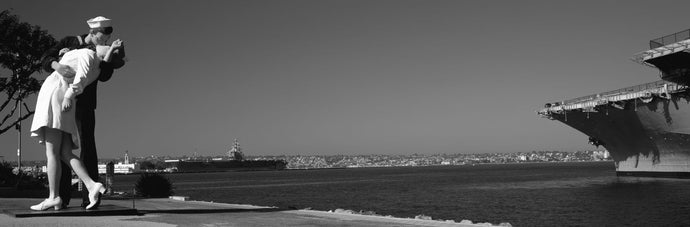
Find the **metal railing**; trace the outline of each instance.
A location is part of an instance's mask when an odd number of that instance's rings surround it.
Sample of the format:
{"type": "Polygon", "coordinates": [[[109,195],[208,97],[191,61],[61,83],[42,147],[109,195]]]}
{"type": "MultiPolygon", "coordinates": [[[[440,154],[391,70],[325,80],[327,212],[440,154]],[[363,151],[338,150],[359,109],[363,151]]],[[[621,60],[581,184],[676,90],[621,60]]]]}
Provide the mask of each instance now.
{"type": "Polygon", "coordinates": [[[676,84],[671,82],[661,80],[654,82],[628,87],[620,89],[582,97],[571,99],[565,101],[545,104],[544,108],[537,113],[543,116],[549,116],[553,112],[558,112],[576,109],[591,109],[597,106],[604,105],[609,103],[640,98],[651,98],[655,95],[666,98],[670,98],[670,94],[680,92],[688,89],[688,86],[676,84]]]}
{"type": "MultiPolygon", "coordinates": [[[[662,80],[653,82],[647,83],[610,91],[599,93],[567,100],[563,101],[564,104],[568,104],[577,103],[594,100],[600,98],[617,95],[624,94],[633,93],[652,89],[661,88],[666,84],[670,84],[668,86],[672,86],[677,84],[662,80]]],[[[674,86],[673,89],[669,87],[669,90],[676,90],[674,86]]]]}
{"type": "Polygon", "coordinates": [[[686,30],[684,30],[673,34],[664,36],[656,39],[650,40],[650,49],[652,49],[664,46],[678,42],[685,40],[690,39],[690,29],[686,30]]]}

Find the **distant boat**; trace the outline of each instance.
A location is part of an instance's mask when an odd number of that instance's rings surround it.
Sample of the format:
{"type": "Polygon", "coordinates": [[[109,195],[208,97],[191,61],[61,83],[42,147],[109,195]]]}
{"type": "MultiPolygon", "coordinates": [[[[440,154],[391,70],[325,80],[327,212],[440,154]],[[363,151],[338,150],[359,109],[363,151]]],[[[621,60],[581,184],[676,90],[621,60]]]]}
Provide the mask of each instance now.
{"type": "Polygon", "coordinates": [[[216,159],[206,161],[192,160],[165,161],[170,165],[172,169],[178,172],[206,172],[229,171],[244,171],[267,170],[281,170],[285,169],[287,165],[287,161],[283,160],[245,160],[244,155],[237,139],[235,139],[232,148],[227,152],[227,156],[220,160],[216,159]]]}

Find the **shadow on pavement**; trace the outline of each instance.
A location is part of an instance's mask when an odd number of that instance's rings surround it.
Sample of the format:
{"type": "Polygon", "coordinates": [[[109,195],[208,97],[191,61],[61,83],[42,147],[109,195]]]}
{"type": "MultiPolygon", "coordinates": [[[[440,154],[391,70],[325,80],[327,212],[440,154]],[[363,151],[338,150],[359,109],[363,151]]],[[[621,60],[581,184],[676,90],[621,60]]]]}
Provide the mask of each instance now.
{"type": "Polygon", "coordinates": [[[285,211],[291,209],[273,208],[260,208],[252,209],[230,208],[225,209],[171,209],[159,210],[161,209],[153,210],[140,210],[138,211],[145,214],[148,213],[163,213],[184,214],[192,214],[215,213],[228,213],[251,212],[276,212],[285,211]]]}

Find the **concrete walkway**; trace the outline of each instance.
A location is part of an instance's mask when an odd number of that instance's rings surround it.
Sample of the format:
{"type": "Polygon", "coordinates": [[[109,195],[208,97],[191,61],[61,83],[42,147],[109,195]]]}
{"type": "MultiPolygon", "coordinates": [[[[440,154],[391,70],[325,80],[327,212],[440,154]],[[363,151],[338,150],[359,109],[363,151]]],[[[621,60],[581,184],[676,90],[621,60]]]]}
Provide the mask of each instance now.
{"type": "MultiPolygon", "coordinates": [[[[103,200],[102,206],[107,207],[96,216],[78,207],[70,207],[58,215],[46,216],[29,217],[15,217],[16,212],[29,212],[29,206],[41,202],[41,199],[7,198],[0,198],[0,208],[3,212],[0,216],[0,226],[7,226],[365,226],[442,226],[455,227],[486,226],[488,225],[466,224],[428,220],[398,218],[307,210],[283,210],[271,207],[219,203],[195,201],[181,201],[170,199],[146,199],[130,200],[103,200]],[[117,207],[123,210],[135,208],[138,214],[133,215],[122,215],[115,212],[109,214],[105,210],[117,207]],[[66,214],[68,210],[73,213],[66,214]]],[[[43,211],[48,215],[56,211],[43,211]]]]}

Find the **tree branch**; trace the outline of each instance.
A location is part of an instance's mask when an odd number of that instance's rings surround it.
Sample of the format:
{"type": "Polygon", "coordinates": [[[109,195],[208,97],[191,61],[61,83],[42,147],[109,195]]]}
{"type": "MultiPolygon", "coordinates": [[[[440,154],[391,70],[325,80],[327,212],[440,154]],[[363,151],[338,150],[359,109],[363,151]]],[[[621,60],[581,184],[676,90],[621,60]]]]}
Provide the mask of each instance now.
{"type": "Polygon", "coordinates": [[[20,122],[28,118],[32,115],[34,114],[34,112],[30,112],[28,113],[17,120],[15,121],[11,124],[4,128],[0,129],[0,134],[1,134],[7,131],[11,128],[15,126],[20,122]]]}
{"type": "Polygon", "coordinates": [[[0,121],[0,125],[2,125],[12,116],[13,116],[17,108],[19,100],[15,100],[15,104],[10,112],[11,113],[8,113],[3,119],[1,123],[0,121]]]}
{"type": "Polygon", "coordinates": [[[0,107],[0,111],[4,110],[4,108],[8,105],[11,100],[13,100],[14,95],[16,91],[15,89],[14,89],[10,91],[9,90],[7,96],[8,94],[7,101],[6,99],[0,107]]]}
{"type": "Polygon", "coordinates": [[[22,102],[23,105],[27,111],[27,112],[31,113],[33,111],[31,111],[26,103],[27,102],[22,102]]]}

